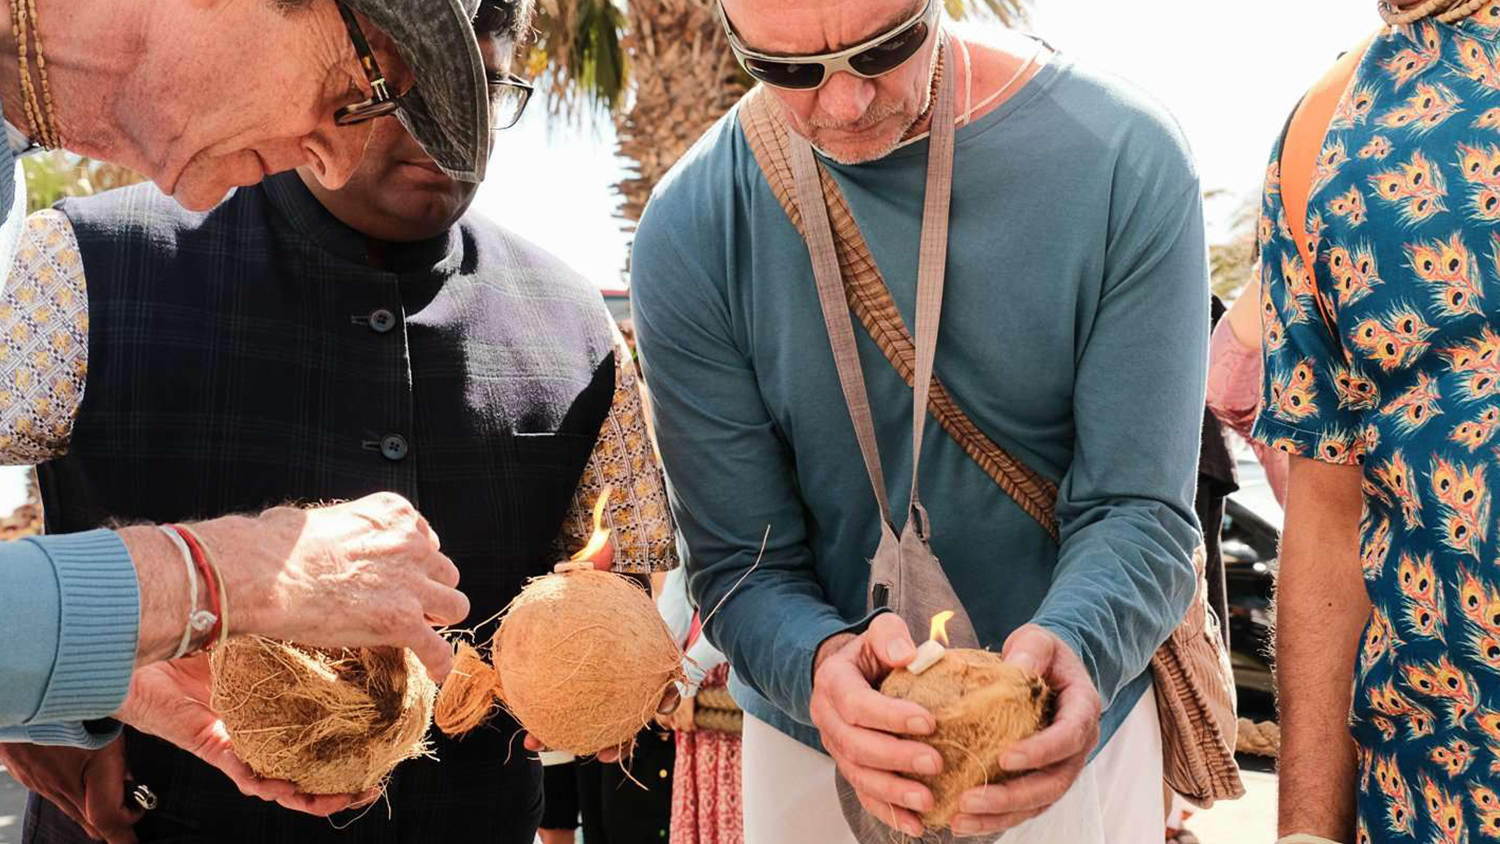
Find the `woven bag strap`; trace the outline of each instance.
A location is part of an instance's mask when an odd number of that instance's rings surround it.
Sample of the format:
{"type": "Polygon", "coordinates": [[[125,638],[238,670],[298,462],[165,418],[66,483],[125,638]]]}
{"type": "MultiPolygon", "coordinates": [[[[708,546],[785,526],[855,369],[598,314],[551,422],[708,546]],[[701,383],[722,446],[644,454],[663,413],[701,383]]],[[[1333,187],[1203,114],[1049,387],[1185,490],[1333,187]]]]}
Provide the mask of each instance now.
{"type": "MultiPolygon", "coordinates": [[[[908,387],[914,385],[916,374],[916,348],[911,334],[902,319],[837,182],[820,166],[818,171],[849,306],[908,387]]],[[[933,375],[927,405],[937,422],[996,484],[1056,540],[1060,536],[1056,515],[1057,484],[1031,469],[983,433],[956,403],[937,375],[933,375]]],[[[806,238],[803,219],[795,192],[788,132],[773,98],[758,86],[740,102],[740,126],[772,191],[795,228],[806,238]]]]}

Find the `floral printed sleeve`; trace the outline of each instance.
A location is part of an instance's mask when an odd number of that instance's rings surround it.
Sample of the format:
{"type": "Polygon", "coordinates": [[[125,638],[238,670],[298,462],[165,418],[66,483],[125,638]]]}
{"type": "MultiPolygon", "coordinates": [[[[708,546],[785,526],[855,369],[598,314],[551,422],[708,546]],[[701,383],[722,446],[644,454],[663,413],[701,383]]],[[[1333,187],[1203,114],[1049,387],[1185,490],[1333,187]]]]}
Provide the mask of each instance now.
{"type": "MultiPolygon", "coordinates": [[[[1324,293],[1327,262],[1320,261],[1310,272],[1304,263],[1286,221],[1280,193],[1279,144],[1267,174],[1258,231],[1263,363],[1261,408],[1252,436],[1271,447],[1289,454],[1345,465],[1359,464],[1365,449],[1362,441],[1363,415],[1377,403],[1373,384],[1347,356],[1337,333],[1335,298],[1324,293]]],[[[1322,226],[1321,215],[1310,202],[1306,230],[1316,253],[1322,226]]]]}

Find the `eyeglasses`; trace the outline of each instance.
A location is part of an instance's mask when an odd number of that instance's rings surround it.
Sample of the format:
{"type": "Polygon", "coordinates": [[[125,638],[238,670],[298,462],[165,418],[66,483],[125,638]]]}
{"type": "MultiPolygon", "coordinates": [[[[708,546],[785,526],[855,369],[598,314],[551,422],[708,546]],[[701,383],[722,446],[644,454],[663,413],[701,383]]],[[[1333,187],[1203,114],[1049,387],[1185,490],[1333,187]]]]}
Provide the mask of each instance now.
{"type": "MultiPolygon", "coordinates": [[[[400,108],[400,95],[393,95],[363,32],[352,12],[344,3],[336,1],[358,58],[372,91],[372,96],[358,103],[342,107],[335,112],[335,123],[342,126],[352,125],[395,114],[400,108]]],[[[490,106],[490,126],[492,132],[511,128],[519,121],[534,91],[533,84],[513,74],[488,71],[486,77],[490,106]]]]}
{"type": "Polygon", "coordinates": [[[361,123],[393,114],[400,108],[399,97],[390,93],[385,77],[378,64],[365,36],[352,11],[340,0],[335,1],[342,16],[356,53],[372,92],[372,96],[360,102],[340,108],[335,112],[335,125],[346,126],[361,123]]]}
{"type": "Polygon", "coordinates": [[[758,53],[746,47],[735,32],[720,2],[714,3],[736,59],[750,76],[771,86],[797,90],[818,89],[837,72],[848,72],[863,78],[874,78],[895,70],[918,53],[933,31],[941,6],[936,0],[929,0],[920,12],[883,34],[841,51],[818,55],[790,57],[758,53]]]}
{"type": "Polygon", "coordinates": [[[492,133],[513,127],[520,119],[534,91],[534,84],[511,73],[501,73],[494,71],[487,71],[486,76],[490,106],[490,126],[492,133]]]}

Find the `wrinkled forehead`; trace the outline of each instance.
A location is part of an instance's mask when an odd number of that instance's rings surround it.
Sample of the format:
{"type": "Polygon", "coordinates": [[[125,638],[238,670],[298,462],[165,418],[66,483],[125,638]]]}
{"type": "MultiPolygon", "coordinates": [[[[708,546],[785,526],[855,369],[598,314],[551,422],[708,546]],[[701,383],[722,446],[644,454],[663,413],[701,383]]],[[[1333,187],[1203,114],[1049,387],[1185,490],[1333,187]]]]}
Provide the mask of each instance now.
{"type": "Polygon", "coordinates": [[[724,11],[739,38],[747,48],[760,53],[789,56],[808,55],[838,51],[870,39],[913,17],[926,6],[927,0],[722,0],[724,11]]]}

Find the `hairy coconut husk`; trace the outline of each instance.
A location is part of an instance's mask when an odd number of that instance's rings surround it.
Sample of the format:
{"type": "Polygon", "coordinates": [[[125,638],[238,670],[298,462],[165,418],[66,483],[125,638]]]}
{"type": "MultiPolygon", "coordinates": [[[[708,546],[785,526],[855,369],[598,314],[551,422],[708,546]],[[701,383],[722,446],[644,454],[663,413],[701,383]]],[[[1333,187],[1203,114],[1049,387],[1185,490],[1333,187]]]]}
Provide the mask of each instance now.
{"type": "Polygon", "coordinates": [[[436,687],[412,652],[387,648],[346,650],[307,648],[257,637],[230,640],[213,652],[212,708],[224,719],[235,752],[260,776],[291,781],[307,794],[353,794],[380,786],[399,762],[427,753],[425,736],[431,720],[436,687]]]}
{"type": "Polygon", "coordinates": [[[494,664],[503,687],[501,703],[533,737],[551,749],[586,756],[627,744],[654,716],[664,694],[684,676],[681,651],[648,594],[632,582],[614,573],[587,570],[548,575],[531,581],[508,609],[493,640],[494,664]]]}
{"type": "Polygon", "coordinates": [[[934,807],[921,818],[929,829],[946,829],[956,812],[961,795],[971,788],[1008,779],[1011,775],[1001,769],[999,761],[1012,744],[1039,731],[1051,722],[1052,694],[1042,678],[1005,663],[999,654],[975,649],[948,649],[944,656],[919,676],[900,668],[889,675],[880,687],[885,695],[918,703],[935,715],[936,731],[927,737],[912,737],[937,749],[944,761],[942,772],[934,776],[907,775],[927,785],[934,796],[934,807]]]}
{"type": "Polygon", "coordinates": [[[441,686],[434,709],[434,723],[446,736],[459,737],[473,730],[489,718],[496,708],[498,685],[495,669],[469,643],[461,643],[458,647],[452,671],[441,686]]]}

